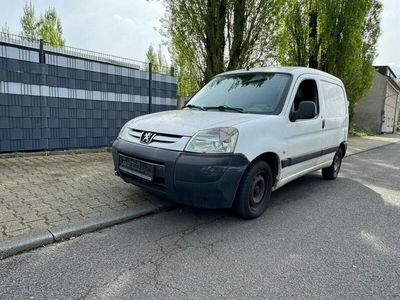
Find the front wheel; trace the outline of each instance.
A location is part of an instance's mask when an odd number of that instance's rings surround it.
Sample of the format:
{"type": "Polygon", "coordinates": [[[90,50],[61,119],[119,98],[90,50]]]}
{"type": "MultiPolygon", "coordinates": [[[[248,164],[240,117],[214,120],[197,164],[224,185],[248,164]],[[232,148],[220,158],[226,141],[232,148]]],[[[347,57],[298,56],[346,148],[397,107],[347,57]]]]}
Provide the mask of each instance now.
{"type": "Polygon", "coordinates": [[[325,180],[332,180],[337,178],[341,166],[343,153],[341,149],[339,149],[335,154],[331,166],[322,169],[322,175],[325,180]]]}
{"type": "Polygon", "coordinates": [[[265,210],[270,199],[272,190],[272,173],[269,164],[263,161],[257,161],[251,165],[244,175],[241,181],[233,206],[233,208],[237,215],[244,219],[251,219],[259,217],[265,210]]]}

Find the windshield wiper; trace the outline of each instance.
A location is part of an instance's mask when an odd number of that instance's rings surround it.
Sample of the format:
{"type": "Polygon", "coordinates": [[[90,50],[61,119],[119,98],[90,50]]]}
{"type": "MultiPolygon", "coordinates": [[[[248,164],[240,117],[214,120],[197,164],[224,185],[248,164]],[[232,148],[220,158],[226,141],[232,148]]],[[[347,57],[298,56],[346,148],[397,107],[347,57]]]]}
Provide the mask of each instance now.
{"type": "Polygon", "coordinates": [[[244,112],[243,108],[232,107],[224,105],[220,105],[222,106],[208,107],[203,107],[203,108],[208,110],[209,109],[217,109],[221,111],[228,111],[228,110],[237,112],[241,113],[245,113],[244,112]]]}
{"type": "Polygon", "coordinates": [[[205,111],[206,109],[206,108],[199,106],[191,104],[188,104],[184,106],[184,108],[197,109],[205,111]]]}

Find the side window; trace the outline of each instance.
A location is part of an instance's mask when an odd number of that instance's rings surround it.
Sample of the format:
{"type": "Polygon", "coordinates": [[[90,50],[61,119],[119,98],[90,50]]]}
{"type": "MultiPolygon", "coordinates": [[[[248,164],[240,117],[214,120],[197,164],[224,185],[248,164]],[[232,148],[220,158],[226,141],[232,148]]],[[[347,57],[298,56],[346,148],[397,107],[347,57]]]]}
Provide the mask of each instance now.
{"type": "Polygon", "coordinates": [[[293,112],[297,111],[299,106],[300,102],[305,101],[311,101],[315,103],[317,111],[316,110],[316,115],[320,114],[319,113],[319,101],[317,85],[315,81],[316,80],[308,79],[301,82],[296,93],[291,110],[293,112]]]}
{"type": "Polygon", "coordinates": [[[321,81],[325,101],[326,117],[330,118],[343,117],[346,115],[346,100],[343,88],[341,86],[325,81],[321,81]]]}

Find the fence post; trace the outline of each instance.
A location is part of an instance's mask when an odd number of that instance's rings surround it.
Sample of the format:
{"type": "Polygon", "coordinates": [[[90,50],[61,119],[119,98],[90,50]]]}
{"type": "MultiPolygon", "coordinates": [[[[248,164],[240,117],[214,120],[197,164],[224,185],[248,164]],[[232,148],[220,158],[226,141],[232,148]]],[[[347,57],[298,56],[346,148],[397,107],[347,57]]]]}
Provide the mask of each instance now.
{"type": "Polygon", "coordinates": [[[40,63],[44,64],[45,62],[44,46],[43,39],[40,39],[39,44],[39,63],[40,63]]]}
{"type": "Polygon", "coordinates": [[[148,94],[149,92],[149,101],[148,105],[149,105],[148,109],[148,113],[151,113],[152,101],[152,64],[153,63],[149,62],[149,83],[148,85],[149,89],[148,94]]]}
{"type": "MultiPolygon", "coordinates": [[[[42,119],[45,133],[43,137],[43,130],[42,133],[42,137],[45,141],[45,150],[49,150],[49,138],[50,136],[49,121],[48,122],[49,115],[48,98],[49,97],[45,96],[43,97],[44,103],[43,101],[44,114],[42,111],[42,119]]],[[[44,42],[41,38],[39,41],[39,63],[41,64],[45,64],[44,42]]],[[[40,69],[41,80],[41,84],[43,84],[44,85],[46,81],[42,66],[40,69]]]]}

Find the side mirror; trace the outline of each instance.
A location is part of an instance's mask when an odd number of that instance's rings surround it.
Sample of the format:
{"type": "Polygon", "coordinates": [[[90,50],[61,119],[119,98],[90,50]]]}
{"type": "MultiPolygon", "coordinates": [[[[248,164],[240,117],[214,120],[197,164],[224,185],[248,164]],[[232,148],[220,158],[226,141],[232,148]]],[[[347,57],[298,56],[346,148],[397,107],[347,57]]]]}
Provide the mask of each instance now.
{"type": "Polygon", "coordinates": [[[315,102],[311,101],[303,101],[299,103],[299,105],[298,110],[292,113],[290,117],[290,121],[295,121],[299,119],[311,119],[315,117],[317,113],[317,110],[315,102]]]}

